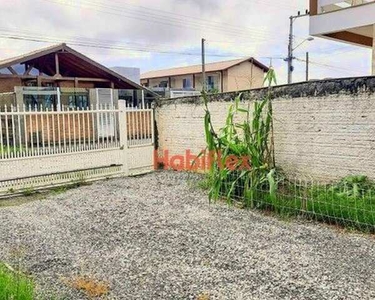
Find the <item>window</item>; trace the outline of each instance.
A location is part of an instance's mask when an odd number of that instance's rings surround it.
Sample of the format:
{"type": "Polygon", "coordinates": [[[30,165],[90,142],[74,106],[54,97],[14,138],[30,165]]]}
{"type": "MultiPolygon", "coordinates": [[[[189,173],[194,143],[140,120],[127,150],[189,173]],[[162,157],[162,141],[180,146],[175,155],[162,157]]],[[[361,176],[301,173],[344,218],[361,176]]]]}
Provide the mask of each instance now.
{"type": "Polygon", "coordinates": [[[24,102],[26,110],[41,110],[39,109],[48,110],[52,110],[56,109],[57,105],[57,101],[56,90],[53,88],[43,88],[33,87],[31,83],[29,86],[24,88],[24,102]],[[47,94],[49,90],[51,94],[47,94]],[[37,92],[40,91],[40,94],[37,92]]]}
{"type": "Polygon", "coordinates": [[[184,89],[188,89],[192,88],[192,83],[190,78],[184,78],[183,81],[183,87],[184,89]]]}
{"type": "Polygon", "coordinates": [[[159,83],[159,87],[166,88],[168,87],[168,81],[162,81],[159,83]]]}
{"type": "Polygon", "coordinates": [[[89,99],[87,95],[81,94],[83,95],[70,95],[68,99],[69,110],[70,109],[87,109],[85,108],[89,107],[89,99]]]}
{"type": "Polygon", "coordinates": [[[215,83],[214,76],[208,76],[207,79],[207,88],[208,90],[212,90],[215,89],[215,83]]]}
{"type": "Polygon", "coordinates": [[[126,104],[126,106],[130,106],[132,107],[136,105],[136,102],[134,90],[130,90],[120,89],[119,91],[118,89],[119,99],[120,100],[125,100],[126,104]]]}
{"type": "Polygon", "coordinates": [[[27,111],[28,110],[35,110],[35,109],[39,110],[43,107],[43,110],[51,110],[55,109],[56,105],[56,96],[54,95],[24,95],[24,103],[27,111]]]}

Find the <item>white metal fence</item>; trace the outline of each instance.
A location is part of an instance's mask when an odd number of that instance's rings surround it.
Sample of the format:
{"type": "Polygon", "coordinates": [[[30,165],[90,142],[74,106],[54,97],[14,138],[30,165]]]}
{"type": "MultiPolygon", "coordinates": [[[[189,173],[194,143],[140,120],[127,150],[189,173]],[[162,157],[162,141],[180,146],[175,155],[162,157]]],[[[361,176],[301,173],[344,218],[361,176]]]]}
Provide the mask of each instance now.
{"type": "Polygon", "coordinates": [[[150,107],[141,109],[130,107],[126,107],[124,101],[119,101],[118,109],[111,105],[100,105],[77,109],[62,106],[58,112],[42,106],[4,106],[0,112],[0,193],[29,188],[35,188],[70,182],[77,178],[89,180],[117,175],[137,174],[151,171],[153,167],[154,123],[154,116],[153,111],[150,107]]]}
{"type": "Polygon", "coordinates": [[[111,148],[119,146],[118,120],[118,110],[108,106],[100,105],[95,108],[89,107],[81,110],[71,109],[56,111],[49,110],[42,107],[37,108],[13,106],[5,107],[0,113],[0,145],[1,159],[27,157],[67,153],[90,150],[111,148]]]}
{"type": "Polygon", "coordinates": [[[140,109],[131,107],[127,107],[126,117],[127,119],[127,135],[128,145],[131,147],[142,145],[149,145],[153,144],[154,123],[153,114],[153,110],[150,106],[144,109],[140,109]]]}

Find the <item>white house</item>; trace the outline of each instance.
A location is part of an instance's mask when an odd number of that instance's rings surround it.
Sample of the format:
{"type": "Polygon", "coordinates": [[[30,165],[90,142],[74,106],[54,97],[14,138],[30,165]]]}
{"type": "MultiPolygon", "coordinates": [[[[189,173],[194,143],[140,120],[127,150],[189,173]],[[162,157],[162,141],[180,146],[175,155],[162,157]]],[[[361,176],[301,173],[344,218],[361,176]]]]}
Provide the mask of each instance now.
{"type": "Polygon", "coordinates": [[[372,74],[375,75],[375,0],[310,0],[310,33],[311,35],[349,43],[364,47],[368,47],[373,49],[372,70],[372,74]]]}

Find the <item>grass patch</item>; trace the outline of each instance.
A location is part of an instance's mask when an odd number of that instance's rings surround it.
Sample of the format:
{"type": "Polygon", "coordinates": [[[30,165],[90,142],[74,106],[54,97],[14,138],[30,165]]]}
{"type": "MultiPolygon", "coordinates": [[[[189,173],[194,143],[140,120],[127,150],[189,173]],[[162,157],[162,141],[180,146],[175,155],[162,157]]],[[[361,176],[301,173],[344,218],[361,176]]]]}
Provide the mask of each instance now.
{"type": "Polygon", "coordinates": [[[265,193],[263,197],[266,206],[270,207],[275,211],[282,214],[297,215],[304,214],[306,217],[311,218],[331,224],[335,224],[354,229],[365,231],[375,232],[375,183],[370,181],[366,176],[348,176],[336,183],[324,185],[308,185],[300,186],[289,183],[283,183],[279,185],[277,195],[277,202],[273,203],[265,193]]]}
{"type": "Polygon", "coordinates": [[[32,280],[28,277],[24,275],[19,272],[11,270],[4,264],[0,262],[0,300],[30,300],[34,299],[34,284],[32,280]]]}
{"type": "MultiPolygon", "coordinates": [[[[252,208],[259,210],[276,214],[284,218],[290,218],[301,216],[305,218],[360,231],[375,233],[375,182],[371,181],[365,176],[348,176],[335,183],[327,184],[319,184],[303,183],[299,181],[290,181],[283,179],[277,182],[274,197],[269,192],[269,187],[266,183],[253,193],[254,200],[252,208]]],[[[249,202],[242,186],[243,182],[237,180],[237,184],[231,196],[231,198],[245,207],[249,207],[249,202]]],[[[222,189],[223,198],[227,193],[227,189],[232,188],[232,184],[235,179],[230,179],[222,189]]]]}

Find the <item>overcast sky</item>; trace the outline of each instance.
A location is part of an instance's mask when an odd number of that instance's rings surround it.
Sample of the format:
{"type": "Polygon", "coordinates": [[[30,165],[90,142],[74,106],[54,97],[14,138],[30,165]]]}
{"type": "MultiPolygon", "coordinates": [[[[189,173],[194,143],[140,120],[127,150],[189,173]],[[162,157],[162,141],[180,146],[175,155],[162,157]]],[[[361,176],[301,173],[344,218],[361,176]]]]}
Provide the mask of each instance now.
{"type": "MultiPolygon", "coordinates": [[[[269,66],[271,57],[272,63],[276,70],[279,83],[286,82],[286,64],[281,58],[286,56],[290,15],[295,14],[299,10],[303,12],[308,8],[309,0],[139,0],[0,0],[0,59],[17,55],[59,42],[65,41],[77,50],[109,67],[116,66],[140,67],[142,72],[150,70],[200,63],[200,41],[202,37],[207,39],[207,62],[230,59],[247,56],[253,56],[269,66]],[[42,42],[4,38],[4,36],[19,37],[50,42],[42,42]],[[121,50],[96,48],[103,45],[121,50]],[[76,44],[86,44],[85,48],[76,44]]],[[[366,75],[370,75],[371,50],[316,38],[311,42],[306,42],[296,49],[295,57],[304,60],[306,51],[310,52],[311,65],[310,70],[310,78],[344,77],[366,75]]],[[[300,18],[295,23],[295,47],[308,36],[308,18],[300,18]]],[[[295,61],[294,81],[304,80],[306,64],[302,61],[295,61]]]]}

